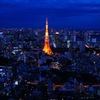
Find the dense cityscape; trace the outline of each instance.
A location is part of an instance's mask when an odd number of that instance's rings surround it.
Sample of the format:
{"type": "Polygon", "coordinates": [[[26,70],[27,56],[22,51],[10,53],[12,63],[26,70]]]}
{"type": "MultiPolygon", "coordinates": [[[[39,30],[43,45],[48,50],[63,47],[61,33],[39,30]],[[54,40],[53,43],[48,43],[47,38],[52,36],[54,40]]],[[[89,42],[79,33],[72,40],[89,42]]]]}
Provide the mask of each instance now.
{"type": "Polygon", "coordinates": [[[49,29],[48,31],[48,21],[46,18],[46,29],[38,29],[26,28],[28,29],[23,28],[17,29],[19,28],[11,28],[7,29],[3,28],[0,29],[0,99],[3,100],[37,100],[100,100],[100,31],[96,30],[84,30],[62,29],[49,29]]]}
{"type": "Polygon", "coordinates": [[[0,0],[0,100],[100,100],[100,0],[0,0]]]}

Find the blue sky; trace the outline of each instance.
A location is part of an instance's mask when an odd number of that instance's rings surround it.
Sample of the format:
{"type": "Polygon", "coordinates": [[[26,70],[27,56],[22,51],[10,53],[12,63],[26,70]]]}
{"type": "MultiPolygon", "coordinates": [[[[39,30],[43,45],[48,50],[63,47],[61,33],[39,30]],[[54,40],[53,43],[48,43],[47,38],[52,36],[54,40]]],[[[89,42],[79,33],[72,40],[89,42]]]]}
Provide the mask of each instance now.
{"type": "Polygon", "coordinates": [[[48,17],[49,21],[49,27],[52,28],[88,28],[100,28],[100,0],[0,0],[0,27],[27,27],[40,28],[44,28],[45,26],[45,18],[48,17]]]}

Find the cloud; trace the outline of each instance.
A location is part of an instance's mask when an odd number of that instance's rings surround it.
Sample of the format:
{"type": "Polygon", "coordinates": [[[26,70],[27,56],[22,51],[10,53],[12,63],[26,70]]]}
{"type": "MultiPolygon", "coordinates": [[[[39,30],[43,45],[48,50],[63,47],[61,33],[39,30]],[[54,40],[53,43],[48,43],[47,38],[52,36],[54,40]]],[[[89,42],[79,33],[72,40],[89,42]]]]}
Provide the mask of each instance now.
{"type": "Polygon", "coordinates": [[[56,8],[63,8],[77,6],[80,8],[87,6],[87,7],[91,7],[91,8],[95,6],[98,7],[100,7],[100,0],[0,0],[0,9],[2,7],[3,8],[4,7],[13,8],[14,6],[17,7],[19,6],[20,8],[20,6],[24,8],[26,7],[35,8],[51,8],[49,7],[56,8]]]}
{"type": "Polygon", "coordinates": [[[95,14],[100,13],[100,1],[98,0],[96,0],[96,3],[95,0],[62,0],[64,1],[60,0],[1,0],[0,5],[0,16],[1,14],[8,15],[8,16],[11,15],[15,16],[17,15],[22,16],[20,15],[24,16],[23,15],[27,16],[30,15],[28,16],[35,15],[33,16],[44,15],[49,15],[47,14],[54,16],[60,17],[63,16],[61,17],[72,16],[77,16],[87,14],[95,14]],[[9,12],[9,15],[8,14],[9,12]]]}
{"type": "MultiPolygon", "coordinates": [[[[50,18],[52,22],[56,20],[56,24],[57,23],[57,19],[61,24],[65,24],[63,23],[65,20],[69,20],[69,23],[73,23],[72,24],[76,21],[78,20],[79,22],[79,18],[84,19],[82,18],[86,19],[86,15],[88,19],[92,16],[92,20],[94,19],[96,24],[97,21],[97,17],[100,13],[100,0],[0,0],[0,22],[5,23],[11,23],[15,22],[17,26],[18,24],[24,24],[25,26],[26,22],[28,25],[33,22],[36,23],[42,23],[42,19],[45,19],[46,16],[50,17],[50,18]],[[73,20],[74,22],[72,22],[73,20]]],[[[98,18],[99,21],[100,19],[100,18],[98,18]]]]}

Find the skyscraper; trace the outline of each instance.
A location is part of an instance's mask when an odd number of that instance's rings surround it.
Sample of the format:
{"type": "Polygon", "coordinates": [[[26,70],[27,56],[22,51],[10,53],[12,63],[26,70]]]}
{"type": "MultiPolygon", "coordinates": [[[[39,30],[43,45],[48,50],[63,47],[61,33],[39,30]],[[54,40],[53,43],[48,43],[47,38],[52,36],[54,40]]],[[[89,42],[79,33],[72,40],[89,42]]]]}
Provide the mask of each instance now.
{"type": "Polygon", "coordinates": [[[46,18],[46,25],[45,38],[43,50],[46,54],[50,55],[54,54],[53,53],[50,47],[49,40],[48,27],[48,20],[46,18]]]}

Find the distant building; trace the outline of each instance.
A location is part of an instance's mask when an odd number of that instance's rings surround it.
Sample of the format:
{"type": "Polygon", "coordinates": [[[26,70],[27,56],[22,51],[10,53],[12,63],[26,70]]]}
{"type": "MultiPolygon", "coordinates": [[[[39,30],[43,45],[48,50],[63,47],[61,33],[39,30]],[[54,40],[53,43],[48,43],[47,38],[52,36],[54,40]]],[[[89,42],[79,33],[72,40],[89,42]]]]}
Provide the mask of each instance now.
{"type": "Polygon", "coordinates": [[[3,32],[0,32],[0,38],[3,38],[3,32]]]}
{"type": "Polygon", "coordinates": [[[3,32],[0,32],[0,51],[3,50],[3,42],[4,44],[3,37],[3,32]]]}
{"type": "Polygon", "coordinates": [[[100,35],[91,35],[90,39],[91,41],[92,42],[96,42],[94,43],[99,42],[100,42],[100,35]]]}
{"type": "Polygon", "coordinates": [[[67,40],[67,48],[70,48],[71,44],[71,41],[69,40],[67,40]]]}
{"type": "Polygon", "coordinates": [[[73,38],[73,42],[76,42],[76,35],[74,35],[73,38]]]}
{"type": "Polygon", "coordinates": [[[60,36],[59,32],[56,32],[55,35],[55,39],[56,47],[59,48],[61,47],[60,40],[60,36]]]}
{"type": "Polygon", "coordinates": [[[84,41],[80,41],[79,44],[79,48],[80,52],[85,52],[85,45],[84,41]]]}

